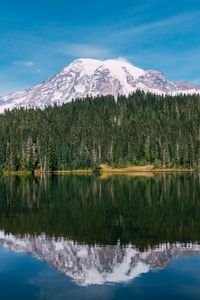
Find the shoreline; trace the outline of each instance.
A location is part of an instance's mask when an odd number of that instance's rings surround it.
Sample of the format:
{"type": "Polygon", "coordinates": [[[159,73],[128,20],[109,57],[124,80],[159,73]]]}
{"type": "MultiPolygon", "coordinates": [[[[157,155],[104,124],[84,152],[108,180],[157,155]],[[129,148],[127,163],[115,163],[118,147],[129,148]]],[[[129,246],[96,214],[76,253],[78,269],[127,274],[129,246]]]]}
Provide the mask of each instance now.
{"type": "Polygon", "coordinates": [[[114,175],[118,175],[123,174],[121,175],[142,176],[150,176],[154,174],[155,173],[189,173],[197,171],[195,169],[183,168],[156,168],[152,165],[138,166],[131,166],[123,168],[113,168],[109,166],[103,164],[99,166],[101,167],[97,173],[94,169],[86,169],[64,170],[59,170],[42,172],[39,170],[35,170],[34,172],[28,171],[6,171],[1,174],[4,176],[31,176],[29,175],[39,176],[51,174],[58,175],[72,174],[79,175],[89,175],[93,174],[98,173],[101,175],[104,174],[108,174],[109,176],[114,175]]]}
{"type": "Polygon", "coordinates": [[[3,170],[2,175],[7,177],[8,176],[28,176],[32,175],[32,172],[30,171],[22,171],[18,170],[20,171],[4,171],[3,170]]]}
{"type": "Polygon", "coordinates": [[[100,173],[119,173],[117,174],[124,173],[144,173],[152,172],[150,173],[169,172],[192,172],[196,171],[194,169],[184,168],[157,168],[152,165],[136,166],[131,166],[123,168],[113,168],[103,164],[101,165],[100,166],[100,173]]]}

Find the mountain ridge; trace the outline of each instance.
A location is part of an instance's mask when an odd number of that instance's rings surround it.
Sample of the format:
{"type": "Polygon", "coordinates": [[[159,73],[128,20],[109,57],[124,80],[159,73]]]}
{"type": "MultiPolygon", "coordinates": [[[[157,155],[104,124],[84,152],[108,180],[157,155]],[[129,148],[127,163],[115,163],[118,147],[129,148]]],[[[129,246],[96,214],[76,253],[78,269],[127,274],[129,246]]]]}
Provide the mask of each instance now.
{"type": "Polygon", "coordinates": [[[57,74],[43,82],[23,91],[14,92],[6,96],[0,96],[0,112],[4,112],[5,109],[11,109],[23,107],[35,107],[44,108],[49,105],[66,103],[78,98],[84,98],[88,96],[114,95],[115,99],[120,95],[127,96],[137,90],[141,90],[145,92],[150,92],[156,94],[170,95],[174,96],[180,94],[200,94],[200,87],[191,83],[185,82],[169,81],[162,72],[151,70],[146,71],[133,65],[124,59],[114,59],[102,60],[81,58],[74,61],[57,74]]]}

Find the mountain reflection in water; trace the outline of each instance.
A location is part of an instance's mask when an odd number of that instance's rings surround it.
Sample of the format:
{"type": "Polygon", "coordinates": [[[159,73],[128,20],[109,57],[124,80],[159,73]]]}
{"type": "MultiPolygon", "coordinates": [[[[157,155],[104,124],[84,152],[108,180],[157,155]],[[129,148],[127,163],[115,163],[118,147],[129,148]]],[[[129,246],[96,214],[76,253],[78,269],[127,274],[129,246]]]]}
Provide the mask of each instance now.
{"type": "Polygon", "coordinates": [[[77,284],[83,285],[113,283],[127,281],[149,271],[167,267],[173,258],[187,256],[200,255],[200,245],[198,244],[200,232],[200,219],[199,215],[200,203],[199,199],[200,191],[200,178],[198,174],[188,174],[180,175],[162,174],[151,177],[140,177],[116,176],[102,178],[94,176],[82,176],[68,175],[64,176],[30,177],[8,177],[0,179],[0,247],[17,252],[25,252],[46,262],[73,279],[77,284]]]}
{"type": "Polygon", "coordinates": [[[200,255],[200,245],[194,244],[189,244],[185,245],[177,243],[175,244],[162,244],[153,249],[149,249],[141,252],[131,245],[121,246],[119,244],[110,246],[91,246],[82,244],[78,244],[64,238],[60,238],[57,240],[54,238],[48,238],[44,235],[36,236],[35,237],[31,236],[18,237],[11,234],[6,235],[2,230],[0,233],[0,246],[15,252],[24,252],[41,259],[73,279],[76,284],[85,286],[86,285],[96,284],[115,283],[132,280],[141,274],[156,269],[167,267],[173,258],[189,256],[200,255]]]}

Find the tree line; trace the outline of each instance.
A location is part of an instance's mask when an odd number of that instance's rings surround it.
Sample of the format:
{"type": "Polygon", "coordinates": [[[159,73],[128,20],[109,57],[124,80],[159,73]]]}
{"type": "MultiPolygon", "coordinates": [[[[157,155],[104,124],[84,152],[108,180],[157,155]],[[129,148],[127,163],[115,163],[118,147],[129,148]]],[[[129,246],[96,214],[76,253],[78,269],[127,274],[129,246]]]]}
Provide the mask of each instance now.
{"type": "Polygon", "coordinates": [[[44,171],[83,169],[89,168],[98,169],[100,164],[104,163],[114,167],[125,167],[131,165],[139,165],[152,164],[156,167],[168,168],[200,168],[200,95],[185,95],[173,96],[155,95],[138,91],[128,96],[119,96],[117,101],[111,96],[88,97],[58,106],[48,107],[43,110],[36,108],[23,108],[7,111],[0,116],[0,171],[13,171],[24,170],[33,171],[38,169],[44,171]]]}

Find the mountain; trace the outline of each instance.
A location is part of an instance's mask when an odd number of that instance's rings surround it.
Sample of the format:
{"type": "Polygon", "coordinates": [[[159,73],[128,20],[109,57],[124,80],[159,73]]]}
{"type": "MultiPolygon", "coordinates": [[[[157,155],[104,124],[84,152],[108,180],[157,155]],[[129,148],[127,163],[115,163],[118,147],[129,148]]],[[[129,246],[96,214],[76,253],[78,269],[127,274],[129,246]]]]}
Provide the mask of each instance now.
{"type": "Polygon", "coordinates": [[[144,251],[140,251],[132,245],[122,246],[120,244],[100,246],[99,245],[91,246],[84,244],[79,244],[64,238],[57,239],[48,237],[45,234],[37,236],[17,236],[0,231],[0,247],[16,252],[23,252],[33,256],[44,261],[48,264],[72,278],[75,283],[79,285],[84,286],[95,284],[117,283],[132,280],[144,273],[154,270],[165,268],[169,265],[174,258],[181,257],[195,256],[200,254],[200,246],[197,244],[183,244],[179,243],[169,244],[160,244],[155,248],[144,251]]]}
{"type": "Polygon", "coordinates": [[[168,94],[172,95],[183,94],[200,94],[200,87],[190,83],[184,82],[174,82],[167,80],[165,76],[160,72],[151,70],[145,71],[137,67],[122,59],[112,59],[103,61],[92,59],[78,59],[73,62],[54,77],[53,77],[42,83],[24,91],[21,91],[9,94],[8,96],[0,97],[0,112],[2,112],[6,109],[10,109],[22,107],[38,107],[43,108],[56,103],[59,105],[70,101],[77,98],[83,98],[89,95],[94,96],[111,94],[116,98],[119,95],[127,95],[139,89],[147,92],[151,92],[157,94],[168,94]]]}

